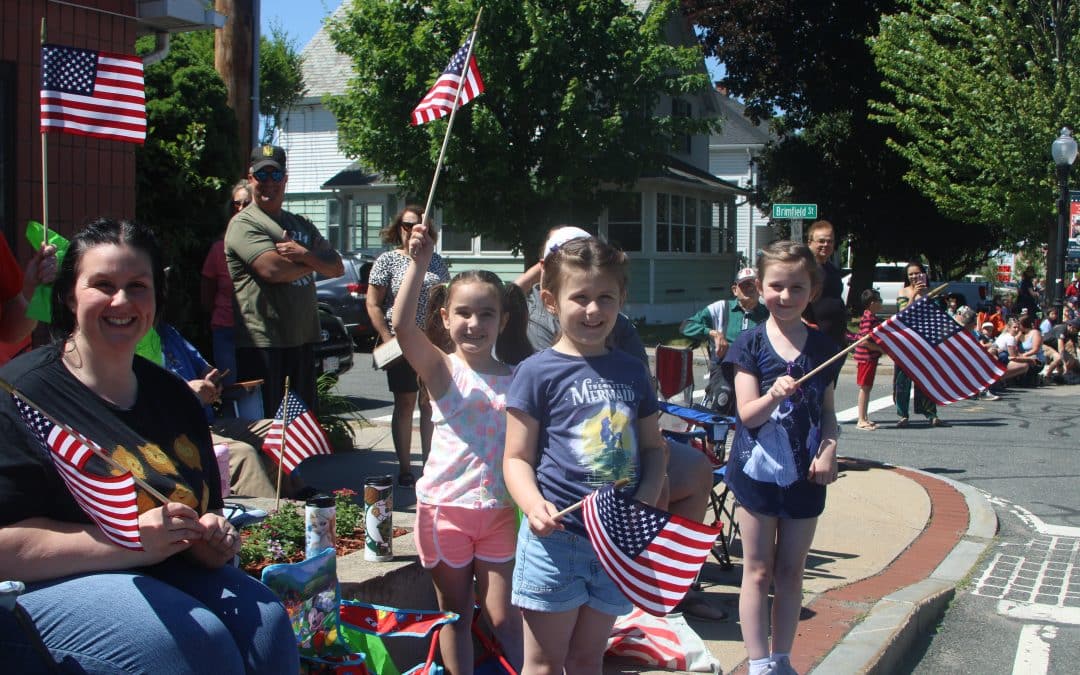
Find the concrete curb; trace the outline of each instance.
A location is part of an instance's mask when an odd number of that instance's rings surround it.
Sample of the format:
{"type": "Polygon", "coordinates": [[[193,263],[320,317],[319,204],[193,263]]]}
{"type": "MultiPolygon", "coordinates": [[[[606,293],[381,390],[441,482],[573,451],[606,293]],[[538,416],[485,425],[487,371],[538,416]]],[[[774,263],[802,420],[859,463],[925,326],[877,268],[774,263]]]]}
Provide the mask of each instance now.
{"type": "Polygon", "coordinates": [[[918,636],[938,622],[945,612],[958,584],[964,579],[993,542],[998,526],[997,517],[988,499],[976,488],[927,472],[904,467],[909,471],[946,483],[963,495],[969,512],[968,528],[960,541],[928,578],[898,590],[877,602],[864,619],[854,626],[811,672],[816,673],[887,673],[896,671],[918,636]]]}

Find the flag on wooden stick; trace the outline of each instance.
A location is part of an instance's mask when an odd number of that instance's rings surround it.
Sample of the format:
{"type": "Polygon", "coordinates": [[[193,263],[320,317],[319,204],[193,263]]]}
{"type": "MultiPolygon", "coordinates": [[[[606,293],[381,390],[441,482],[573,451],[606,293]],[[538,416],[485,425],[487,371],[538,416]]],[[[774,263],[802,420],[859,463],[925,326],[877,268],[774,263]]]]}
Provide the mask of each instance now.
{"type": "Polygon", "coordinates": [[[52,459],[57,471],[77,503],[111,541],[123,547],[142,551],[134,480],[131,472],[110,476],[99,476],[87,472],[86,464],[97,445],[65,425],[50,421],[39,411],[13,396],[17,407],[27,426],[38,438],[52,459]]]}
{"type": "Polygon", "coordinates": [[[146,127],[143,63],[139,57],[46,44],[42,48],[41,66],[42,80],[40,96],[41,110],[41,131],[56,129],[66,133],[91,136],[141,144],[145,141],[146,127]]]}
{"type": "Polygon", "coordinates": [[[276,461],[281,461],[281,466],[286,474],[290,474],[306,458],[321,454],[332,454],[332,448],[326,435],[316,418],[295,393],[288,391],[277,412],[263,444],[263,450],[276,461]]]}
{"type": "Polygon", "coordinates": [[[485,90],[477,64],[475,56],[470,56],[470,47],[475,35],[474,32],[453,56],[446,68],[429,91],[412,112],[411,117],[413,127],[447,116],[452,110],[459,86],[461,84],[461,93],[458,102],[459,107],[463,106],[485,90]]]}
{"type": "Polygon", "coordinates": [[[968,331],[931,300],[920,298],[876,327],[870,335],[926,395],[937,403],[943,405],[968,398],[987,388],[1003,376],[1006,370],[988,354],[968,331]]]}
{"type": "Polygon", "coordinates": [[[660,616],[669,612],[682,600],[703,564],[721,530],[717,527],[707,526],[647,505],[624,495],[609,485],[587,496],[583,503],[583,518],[590,541],[604,570],[632,603],[646,612],[660,616]]]}

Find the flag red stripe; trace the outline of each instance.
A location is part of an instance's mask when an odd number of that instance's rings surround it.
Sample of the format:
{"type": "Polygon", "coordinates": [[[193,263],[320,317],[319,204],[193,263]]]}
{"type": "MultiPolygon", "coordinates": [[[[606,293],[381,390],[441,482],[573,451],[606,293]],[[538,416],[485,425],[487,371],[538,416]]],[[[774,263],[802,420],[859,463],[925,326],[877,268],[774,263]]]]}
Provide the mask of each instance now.
{"type": "Polygon", "coordinates": [[[71,124],[78,125],[82,128],[88,130],[98,129],[103,130],[111,129],[139,133],[145,132],[146,126],[144,122],[133,123],[126,121],[125,117],[102,114],[88,115],[70,114],[70,111],[47,111],[43,110],[42,119],[42,126],[57,126],[71,124]]]}
{"type": "Polygon", "coordinates": [[[145,119],[145,113],[144,102],[142,98],[117,94],[99,95],[94,97],[51,91],[42,91],[40,97],[42,106],[53,106],[59,108],[71,108],[93,112],[105,112],[123,115],[128,117],[145,119]]]}

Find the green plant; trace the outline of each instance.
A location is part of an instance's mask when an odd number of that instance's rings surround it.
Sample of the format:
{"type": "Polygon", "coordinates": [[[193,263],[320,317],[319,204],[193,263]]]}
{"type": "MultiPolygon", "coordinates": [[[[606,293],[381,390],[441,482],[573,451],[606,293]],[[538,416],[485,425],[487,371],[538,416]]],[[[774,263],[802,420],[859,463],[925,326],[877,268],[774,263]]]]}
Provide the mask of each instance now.
{"type": "Polygon", "coordinates": [[[299,508],[294,505],[288,505],[271,514],[261,523],[244,529],[240,555],[240,565],[244,567],[264,561],[281,562],[287,561],[304,549],[305,531],[304,517],[299,508]]]}
{"type": "Polygon", "coordinates": [[[352,448],[355,440],[355,431],[349,422],[364,419],[356,406],[346,397],[336,392],[338,379],[336,375],[329,373],[324,373],[317,380],[318,411],[317,418],[334,448],[352,448]]]}
{"type": "Polygon", "coordinates": [[[345,488],[333,491],[336,509],[336,531],[337,537],[353,537],[356,529],[360,526],[363,515],[363,508],[354,501],[357,493],[350,489],[345,488]]]}

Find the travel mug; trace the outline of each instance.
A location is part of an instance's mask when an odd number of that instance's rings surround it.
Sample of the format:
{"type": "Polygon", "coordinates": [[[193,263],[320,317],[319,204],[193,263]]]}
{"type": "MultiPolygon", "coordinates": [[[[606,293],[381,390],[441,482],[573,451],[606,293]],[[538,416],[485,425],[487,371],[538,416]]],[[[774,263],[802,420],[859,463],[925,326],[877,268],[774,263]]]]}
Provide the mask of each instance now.
{"type": "Polygon", "coordinates": [[[328,495],[320,494],[308,500],[305,507],[305,558],[314,557],[327,548],[335,548],[336,520],[336,509],[334,497],[328,495]]]}
{"type": "Polygon", "coordinates": [[[393,477],[388,475],[384,476],[371,477],[365,480],[364,491],[365,525],[365,541],[364,558],[368,561],[383,562],[393,560],[392,541],[393,477]]]}

